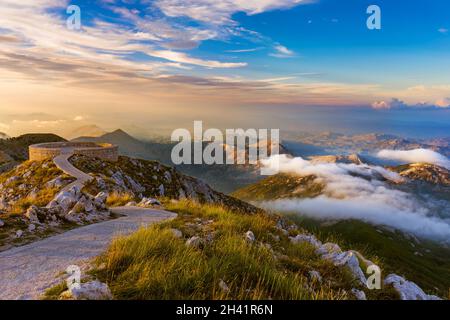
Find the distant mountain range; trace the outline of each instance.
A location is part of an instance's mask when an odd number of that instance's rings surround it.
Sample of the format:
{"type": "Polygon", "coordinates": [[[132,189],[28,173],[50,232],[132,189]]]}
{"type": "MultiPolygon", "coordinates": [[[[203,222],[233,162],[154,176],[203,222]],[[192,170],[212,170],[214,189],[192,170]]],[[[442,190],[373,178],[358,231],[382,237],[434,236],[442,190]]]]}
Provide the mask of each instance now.
{"type": "Polygon", "coordinates": [[[325,132],[317,134],[304,133],[298,134],[290,134],[285,136],[283,142],[287,147],[299,156],[312,155],[321,155],[355,153],[362,154],[371,153],[378,150],[387,149],[409,150],[420,148],[430,149],[450,157],[450,138],[430,139],[425,140],[404,138],[391,135],[371,133],[372,134],[364,134],[348,135],[337,133],[325,132]]]}
{"type": "MultiPolygon", "coordinates": [[[[261,179],[258,166],[251,165],[177,165],[176,168],[184,173],[203,180],[217,190],[223,192],[228,193],[246,185],[253,183],[261,179]]],[[[156,160],[170,166],[174,166],[171,160],[171,152],[175,143],[169,142],[142,141],[132,136],[120,129],[97,137],[80,137],[72,140],[74,141],[95,142],[105,142],[118,145],[120,154],[127,156],[141,158],[147,160],[156,160]]],[[[282,145],[280,145],[280,153],[288,153],[288,150],[282,145]]]]}
{"type": "MultiPolygon", "coordinates": [[[[434,165],[423,163],[415,163],[388,168],[406,179],[401,182],[391,182],[375,175],[369,176],[356,170],[348,174],[356,179],[348,179],[344,176],[340,179],[328,181],[323,176],[319,178],[312,174],[281,173],[264,179],[234,192],[230,195],[264,208],[270,208],[277,213],[283,213],[294,219],[310,232],[319,232],[324,236],[336,237],[348,243],[353,247],[369,250],[384,259],[387,263],[418,283],[431,289],[438,288],[444,295],[450,284],[450,245],[443,243],[435,242],[395,228],[380,223],[376,224],[367,222],[366,215],[375,214],[379,217],[383,215],[383,206],[374,213],[374,202],[365,201],[358,198],[374,200],[364,194],[377,191],[347,185],[366,181],[376,188],[389,188],[387,192],[378,192],[380,199],[390,193],[406,192],[409,198],[429,207],[429,215],[436,217],[448,215],[450,199],[450,170],[434,165]],[[355,197],[355,206],[348,205],[342,212],[337,209],[337,214],[327,218],[311,214],[305,215],[303,210],[313,203],[316,210],[325,203],[334,199],[350,204],[351,197],[355,197]],[[359,215],[348,215],[351,210],[357,210],[359,215]],[[301,202],[306,206],[294,207],[301,202]]],[[[312,157],[310,163],[322,168],[326,174],[334,174],[339,167],[330,166],[326,164],[360,164],[361,160],[356,154],[351,156],[326,156],[312,157]]],[[[329,213],[336,209],[332,205],[323,209],[329,213]]],[[[411,223],[415,216],[411,213],[411,220],[404,223],[411,223]]],[[[408,209],[407,204],[403,204],[405,213],[408,209]]],[[[396,197],[392,196],[389,201],[395,201],[396,197]]]]}
{"type": "Polygon", "coordinates": [[[79,127],[70,131],[66,134],[64,134],[64,138],[65,137],[69,140],[70,140],[81,137],[98,137],[103,135],[107,133],[106,131],[96,125],[84,125],[86,126],[79,127]]]}

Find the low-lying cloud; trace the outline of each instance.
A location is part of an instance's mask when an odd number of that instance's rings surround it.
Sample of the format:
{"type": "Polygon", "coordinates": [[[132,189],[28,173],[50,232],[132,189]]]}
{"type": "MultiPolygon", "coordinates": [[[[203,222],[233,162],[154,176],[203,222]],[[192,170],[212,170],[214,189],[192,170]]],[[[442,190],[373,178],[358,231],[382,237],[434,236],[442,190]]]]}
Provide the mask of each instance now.
{"type": "Polygon", "coordinates": [[[265,208],[279,211],[292,212],[318,219],[325,219],[342,220],[355,219],[376,225],[388,226],[412,234],[441,241],[449,242],[450,236],[450,219],[442,218],[434,214],[433,210],[428,209],[425,203],[420,202],[414,195],[394,188],[388,182],[397,183],[403,181],[400,176],[381,167],[364,165],[333,163],[320,163],[316,164],[301,158],[289,158],[284,155],[271,157],[262,164],[275,169],[278,163],[280,172],[303,175],[316,175],[316,182],[324,184],[323,194],[319,197],[306,199],[296,198],[267,201],[260,204],[265,208]]]}
{"type": "Polygon", "coordinates": [[[443,155],[432,150],[421,148],[423,149],[405,150],[382,150],[377,153],[377,156],[382,159],[398,161],[405,163],[425,163],[434,164],[445,168],[450,170],[450,160],[443,155]]]}

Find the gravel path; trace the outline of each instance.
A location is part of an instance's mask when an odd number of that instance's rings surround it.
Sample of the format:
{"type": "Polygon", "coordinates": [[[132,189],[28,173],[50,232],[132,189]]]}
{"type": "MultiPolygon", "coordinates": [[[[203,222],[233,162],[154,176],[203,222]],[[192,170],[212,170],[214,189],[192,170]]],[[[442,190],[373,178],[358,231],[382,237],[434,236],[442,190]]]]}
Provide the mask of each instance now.
{"type": "MultiPolygon", "coordinates": [[[[112,209],[113,212],[124,216],[117,219],[82,227],[39,241],[23,246],[11,249],[0,253],[0,299],[38,299],[45,290],[61,282],[67,267],[71,265],[77,265],[84,269],[88,268],[89,260],[103,252],[114,237],[121,234],[128,234],[136,230],[140,227],[175,218],[176,214],[160,210],[135,207],[120,207],[112,209]]],[[[72,153],[68,151],[54,159],[55,164],[63,171],[78,178],[70,187],[76,184],[81,186],[92,177],[73,167],[68,160],[72,153]]]]}

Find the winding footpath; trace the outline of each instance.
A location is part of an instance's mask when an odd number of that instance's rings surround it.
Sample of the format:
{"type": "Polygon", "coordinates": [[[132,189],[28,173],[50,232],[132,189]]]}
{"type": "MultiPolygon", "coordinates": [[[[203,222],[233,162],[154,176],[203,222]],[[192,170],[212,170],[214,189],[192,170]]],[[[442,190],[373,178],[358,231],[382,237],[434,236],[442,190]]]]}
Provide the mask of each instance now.
{"type": "MultiPolygon", "coordinates": [[[[128,234],[136,230],[140,227],[175,218],[176,214],[161,210],[132,207],[119,207],[111,209],[112,212],[124,216],[117,219],[81,227],[46,239],[23,246],[0,252],[0,300],[39,299],[45,290],[61,282],[65,277],[64,272],[69,265],[77,265],[83,270],[88,268],[90,260],[103,252],[115,236],[119,235],[128,234]]],[[[54,159],[55,164],[66,173],[78,179],[67,187],[75,185],[81,186],[92,178],[90,176],[72,166],[68,160],[73,153],[67,152],[54,159]]]]}

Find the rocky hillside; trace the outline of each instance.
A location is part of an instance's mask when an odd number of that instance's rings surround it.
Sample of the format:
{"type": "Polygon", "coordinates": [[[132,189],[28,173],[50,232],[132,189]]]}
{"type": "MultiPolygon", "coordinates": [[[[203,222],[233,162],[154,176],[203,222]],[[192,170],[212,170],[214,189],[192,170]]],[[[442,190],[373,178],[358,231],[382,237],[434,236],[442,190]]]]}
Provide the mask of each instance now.
{"type": "MultiPolygon", "coordinates": [[[[411,233],[399,231],[393,228],[382,225],[370,224],[362,221],[349,219],[345,220],[319,218],[315,219],[312,215],[304,216],[299,212],[293,213],[289,211],[284,213],[295,219],[302,227],[314,232],[337,236],[354,248],[369,248],[395,269],[391,271],[399,270],[422,286],[431,289],[438,288],[444,296],[450,285],[450,250],[448,246],[415,236],[411,233]]],[[[449,199],[448,181],[449,177],[447,169],[427,164],[412,164],[388,168],[406,179],[397,182],[387,181],[374,175],[369,176],[361,175],[357,171],[351,172],[352,176],[362,180],[371,181],[372,185],[391,189],[393,193],[402,190],[422,203],[430,205],[435,204],[437,208],[441,208],[449,199]]],[[[236,191],[232,195],[240,199],[265,207],[266,201],[286,200],[290,201],[315,199],[325,195],[332,196],[326,192],[326,180],[318,178],[313,175],[304,175],[280,173],[236,191]]],[[[353,157],[354,162],[345,157],[325,156],[312,158],[310,163],[316,165],[334,163],[358,163],[359,158],[353,157]]],[[[359,205],[361,216],[364,216],[365,209],[364,205],[359,205]]],[[[328,167],[329,172],[335,172],[336,168],[328,167]]],[[[340,181],[336,180],[332,182],[339,185],[340,181]]]]}
{"type": "MultiPolygon", "coordinates": [[[[206,182],[213,188],[221,192],[228,193],[247,185],[257,182],[261,178],[258,166],[240,165],[183,165],[176,166],[177,170],[187,175],[193,176],[206,182]]],[[[107,142],[118,145],[121,155],[148,160],[156,160],[166,165],[173,166],[171,159],[171,153],[174,143],[169,141],[163,142],[159,140],[156,141],[152,140],[147,141],[139,140],[120,129],[97,137],[79,137],[73,141],[107,142]]],[[[289,150],[284,145],[280,145],[280,154],[289,154],[289,150]]],[[[235,158],[237,153],[230,156],[235,158]]],[[[224,146],[224,151],[229,147],[224,146]]]]}
{"type": "Polygon", "coordinates": [[[426,293],[414,283],[394,273],[388,273],[386,266],[379,261],[371,260],[358,251],[345,249],[325,238],[321,240],[297,226],[288,219],[262,212],[254,215],[244,215],[212,205],[202,205],[188,201],[178,201],[168,204],[167,209],[178,214],[175,219],[143,229],[131,235],[116,238],[106,251],[95,260],[90,271],[83,280],[80,288],[68,290],[65,282],[47,291],[46,299],[129,299],[133,300],[184,299],[202,300],[206,299],[259,300],[277,299],[292,300],[373,300],[378,299],[433,300],[440,298],[426,293]],[[367,288],[367,267],[381,270],[378,289],[367,288]]]}
{"type": "Polygon", "coordinates": [[[282,173],[276,175],[270,176],[256,183],[238,190],[232,193],[232,196],[247,201],[261,201],[281,199],[292,198],[309,198],[318,196],[322,193],[324,185],[317,182],[315,175],[303,176],[282,173]]]}
{"type": "Polygon", "coordinates": [[[124,205],[129,202],[145,206],[160,205],[160,201],[174,199],[189,199],[204,203],[210,203],[220,205],[242,213],[254,213],[260,211],[256,207],[215,191],[202,181],[186,176],[171,168],[154,161],[139,160],[121,156],[119,162],[113,163],[81,156],[73,156],[71,160],[76,167],[92,175],[94,179],[82,190],[75,188],[64,190],[62,189],[75,180],[60,171],[51,160],[40,162],[24,162],[13,169],[0,175],[0,250],[4,250],[14,245],[19,245],[79,226],[111,218],[108,210],[108,206],[124,205]]]}
{"type": "Polygon", "coordinates": [[[352,154],[350,155],[334,155],[320,156],[316,156],[310,157],[310,161],[314,164],[323,163],[340,163],[351,164],[351,163],[359,165],[365,163],[367,163],[367,161],[363,159],[357,154],[352,154]]]}
{"type": "Polygon", "coordinates": [[[11,138],[4,140],[0,139],[0,173],[10,170],[16,165],[28,159],[28,147],[33,144],[43,143],[50,142],[54,142],[65,141],[65,139],[53,134],[28,134],[17,137],[11,138]]]}
{"type": "Polygon", "coordinates": [[[395,167],[391,167],[390,169],[398,173],[402,176],[412,180],[418,181],[422,181],[437,185],[450,186],[450,171],[445,168],[431,164],[421,163],[411,164],[403,165],[395,167]]]}
{"type": "Polygon", "coordinates": [[[73,165],[84,172],[91,174],[95,179],[85,188],[89,191],[94,194],[101,191],[112,193],[128,193],[139,199],[143,197],[178,199],[190,199],[198,201],[202,203],[210,203],[219,204],[239,212],[252,213],[257,212],[256,208],[244,202],[223,194],[214,190],[202,181],[182,174],[175,169],[164,165],[156,161],[151,161],[131,158],[122,156],[117,163],[106,162],[89,158],[82,156],[74,156],[70,160],[73,165]]]}

